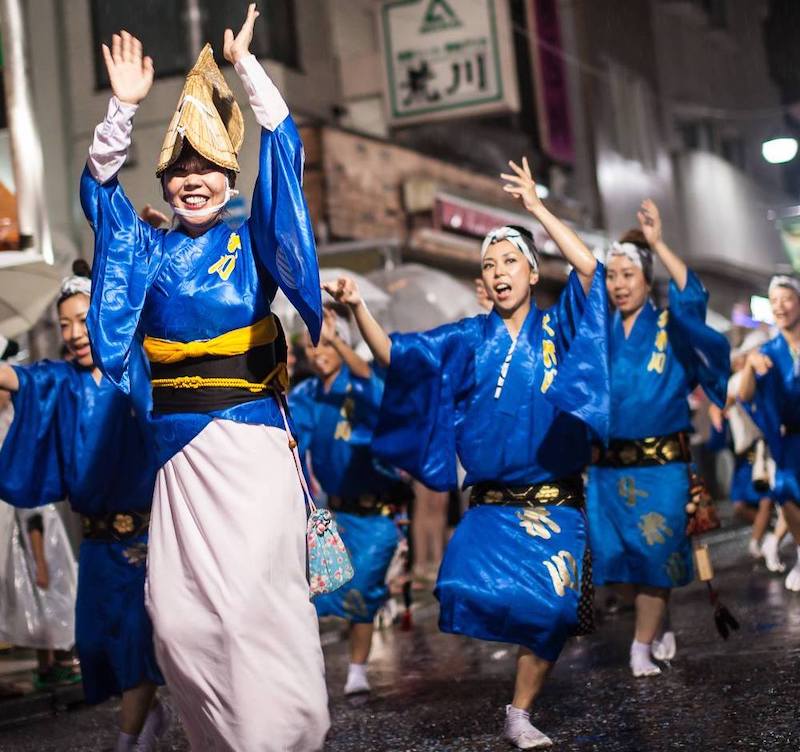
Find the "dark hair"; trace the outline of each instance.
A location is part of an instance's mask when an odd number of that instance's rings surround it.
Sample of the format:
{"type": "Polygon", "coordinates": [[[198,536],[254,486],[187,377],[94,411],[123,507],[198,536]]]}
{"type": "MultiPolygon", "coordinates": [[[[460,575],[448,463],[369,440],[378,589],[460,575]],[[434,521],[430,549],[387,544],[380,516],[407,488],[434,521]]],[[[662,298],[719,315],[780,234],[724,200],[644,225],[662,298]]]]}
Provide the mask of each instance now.
{"type": "Polygon", "coordinates": [[[8,340],[5,348],[0,355],[0,360],[4,361],[15,356],[19,353],[20,348],[17,342],[13,340],[8,340]]]}
{"type": "MultiPolygon", "coordinates": [[[[91,267],[85,259],[79,258],[72,262],[72,275],[89,279],[91,279],[92,274],[91,267]]],[[[67,299],[74,296],[77,292],[71,292],[67,293],[62,293],[56,302],[57,308],[67,299]]]]}
{"type": "Polygon", "coordinates": [[[236,179],[237,175],[235,171],[223,168],[198,153],[188,140],[184,140],[182,148],[180,153],[176,160],[165,169],[163,176],[168,180],[172,173],[180,171],[190,174],[197,174],[209,170],[215,170],[223,172],[227,176],[231,189],[235,186],[236,179]]]}
{"type": "Polygon", "coordinates": [[[643,274],[648,285],[652,285],[654,280],[654,275],[653,254],[652,249],[641,229],[637,228],[632,228],[623,233],[619,240],[618,243],[630,243],[637,247],[642,265],[643,274]]]}

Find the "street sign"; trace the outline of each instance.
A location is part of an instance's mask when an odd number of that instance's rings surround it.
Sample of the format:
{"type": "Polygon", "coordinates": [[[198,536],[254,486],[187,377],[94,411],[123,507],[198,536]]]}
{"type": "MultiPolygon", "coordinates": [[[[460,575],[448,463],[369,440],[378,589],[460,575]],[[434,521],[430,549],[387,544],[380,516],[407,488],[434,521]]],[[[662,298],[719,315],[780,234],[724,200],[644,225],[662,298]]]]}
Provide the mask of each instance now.
{"type": "Polygon", "coordinates": [[[495,112],[517,111],[519,107],[511,25],[505,0],[383,0],[380,16],[380,34],[384,64],[387,102],[391,124],[396,125],[495,112]]]}

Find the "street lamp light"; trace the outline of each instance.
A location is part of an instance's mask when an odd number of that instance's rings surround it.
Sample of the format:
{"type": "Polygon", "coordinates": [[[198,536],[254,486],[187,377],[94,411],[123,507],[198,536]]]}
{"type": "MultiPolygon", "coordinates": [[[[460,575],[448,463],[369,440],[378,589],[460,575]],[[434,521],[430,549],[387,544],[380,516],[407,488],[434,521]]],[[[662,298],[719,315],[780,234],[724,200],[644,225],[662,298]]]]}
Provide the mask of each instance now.
{"type": "Polygon", "coordinates": [[[798,151],[798,143],[796,139],[792,137],[781,137],[762,142],[762,155],[766,161],[772,164],[779,164],[791,161],[796,155],[798,151]]]}

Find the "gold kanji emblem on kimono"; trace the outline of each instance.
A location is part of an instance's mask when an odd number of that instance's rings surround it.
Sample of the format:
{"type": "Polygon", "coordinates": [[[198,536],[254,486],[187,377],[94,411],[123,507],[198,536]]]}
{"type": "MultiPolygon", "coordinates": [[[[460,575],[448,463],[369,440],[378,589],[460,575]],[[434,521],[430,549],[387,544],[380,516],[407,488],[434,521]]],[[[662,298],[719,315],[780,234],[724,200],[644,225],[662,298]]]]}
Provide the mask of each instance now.
{"type": "Polygon", "coordinates": [[[241,248],[241,240],[238,233],[233,232],[230,236],[227,245],[227,253],[223,255],[220,259],[209,267],[208,274],[218,274],[223,281],[227,281],[235,268],[238,256],[238,252],[241,248]]]}
{"type": "Polygon", "coordinates": [[[672,537],[673,533],[672,529],[668,527],[665,517],[657,512],[650,512],[641,516],[638,526],[648,545],[662,544],[666,542],[666,537],[672,537]]]}
{"type": "Polygon", "coordinates": [[[539,507],[529,508],[517,513],[517,516],[520,521],[520,526],[525,528],[526,532],[533,537],[540,537],[547,540],[551,538],[553,533],[557,534],[561,532],[560,526],[551,518],[549,509],[540,505],[539,507]]]}
{"type": "Polygon", "coordinates": [[[559,597],[563,597],[569,588],[577,592],[579,588],[579,580],[577,563],[574,557],[569,551],[561,550],[558,554],[551,556],[549,560],[542,562],[549,574],[555,591],[559,597]]]}

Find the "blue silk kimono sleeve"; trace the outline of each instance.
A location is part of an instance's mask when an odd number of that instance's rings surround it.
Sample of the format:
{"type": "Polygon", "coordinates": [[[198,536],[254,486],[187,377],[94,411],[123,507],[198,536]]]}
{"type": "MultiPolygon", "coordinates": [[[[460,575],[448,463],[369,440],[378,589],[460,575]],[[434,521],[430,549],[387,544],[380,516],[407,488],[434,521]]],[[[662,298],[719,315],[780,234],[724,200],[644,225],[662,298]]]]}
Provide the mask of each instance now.
{"type": "Polygon", "coordinates": [[[403,469],[430,488],[443,491],[457,488],[456,436],[457,404],[460,394],[468,393],[474,385],[474,364],[469,344],[468,329],[475,325],[476,319],[468,319],[427,332],[392,335],[391,361],[387,373],[381,408],[373,442],[373,451],[382,461],[403,469]]]}
{"type": "Polygon", "coordinates": [[[146,295],[157,271],[162,244],[156,241],[161,233],[140,219],[116,177],[102,185],[92,175],[86,167],[81,178],[81,205],[95,233],[91,305],[87,319],[94,360],[105,376],[126,393],[130,393],[129,363],[132,348],[140,346],[136,334],[146,295]]]}
{"type": "Polygon", "coordinates": [[[762,376],[756,376],[756,389],[752,402],[746,403],[744,405],[751,417],[763,434],[773,457],[779,464],[783,453],[782,424],[780,405],[783,389],[779,370],[774,367],[762,376]]]}
{"type": "Polygon", "coordinates": [[[313,392],[317,383],[315,378],[309,378],[297,385],[288,395],[291,421],[295,437],[298,442],[300,454],[304,462],[313,437],[316,420],[313,392]]]}
{"type": "Polygon", "coordinates": [[[554,321],[552,326],[548,325],[558,343],[562,357],[552,384],[545,394],[549,402],[559,409],[576,417],[588,425],[599,439],[606,441],[609,434],[610,387],[608,306],[605,282],[605,268],[598,263],[588,294],[584,291],[577,273],[572,272],[558,302],[551,311],[554,321]]]}
{"type": "Polygon", "coordinates": [[[321,328],[321,297],[318,266],[313,231],[302,188],[303,150],[301,139],[292,118],[287,116],[274,131],[262,128],[258,177],[254,190],[251,215],[248,224],[252,245],[258,258],[301,316],[314,342],[318,341],[321,328]]]}
{"type": "Polygon", "coordinates": [[[15,368],[19,381],[19,391],[13,394],[14,418],[0,452],[0,498],[14,506],[31,508],[58,501],[67,496],[70,461],[68,453],[72,445],[78,418],[79,396],[65,364],[44,362],[26,368],[15,368]]]}
{"type": "Polygon", "coordinates": [[[696,275],[689,270],[685,287],[681,291],[672,280],[669,289],[669,340],[691,377],[694,385],[700,384],[710,400],[720,407],[724,406],[727,393],[727,383],[730,372],[730,346],[726,338],[705,323],[707,309],[708,293],[696,275]]]}

